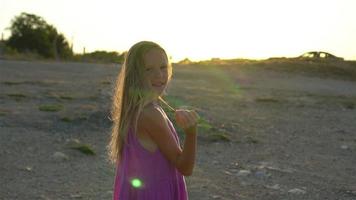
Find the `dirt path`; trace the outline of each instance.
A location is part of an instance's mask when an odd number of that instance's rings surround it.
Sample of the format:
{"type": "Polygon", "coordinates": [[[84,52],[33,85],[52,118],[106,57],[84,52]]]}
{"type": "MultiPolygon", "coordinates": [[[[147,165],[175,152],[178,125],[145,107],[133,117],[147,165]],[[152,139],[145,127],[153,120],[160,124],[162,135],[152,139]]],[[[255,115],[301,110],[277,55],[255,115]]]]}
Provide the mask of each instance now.
{"type": "MultiPolygon", "coordinates": [[[[209,132],[200,132],[197,162],[193,176],[186,178],[191,200],[210,199],[244,199],[248,200],[267,199],[311,199],[340,199],[347,200],[356,199],[356,155],[356,82],[319,77],[312,77],[268,70],[191,67],[175,67],[175,75],[169,90],[169,95],[192,107],[196,107],[209,124],[209,132]],[[218,133],[215,139],[210,137],[214,132],[218,133]]],[[[115,78],[119,66],[98,64],[56,63],[10,61],[0,60],[0,200],[27,199],[111,199],[114,169],[106,160],[105,147],[107,143],[110,124],[108,120],[112,82],[115,78]],[[91,146],[97,155],[86,155],[69,147],[75,139],[91,146]],[[58,112],[40,111],[48,104],[57,106],[58,112]]]]}

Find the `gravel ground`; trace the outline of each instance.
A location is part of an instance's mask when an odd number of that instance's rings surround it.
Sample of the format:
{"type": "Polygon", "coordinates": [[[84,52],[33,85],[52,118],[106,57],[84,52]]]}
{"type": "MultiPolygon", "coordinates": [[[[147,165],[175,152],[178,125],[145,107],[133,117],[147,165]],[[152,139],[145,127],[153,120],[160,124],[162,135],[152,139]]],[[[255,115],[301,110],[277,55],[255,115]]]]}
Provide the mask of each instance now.
{"type": "MultiPolygon", "coordinates": [[[[190,199],[195,200],[206,199],[283,200],[301,199],[306,200],[325,199],[356,200],[356,82],[339,78],[294,74],[271,69],[245,68],[241,67],[229,68],[222,67],[176,66],[174,70],[174,76],[168,91],[169,96],[179,99],[187,105],[196,108],[200,115],[209,122],[211,128],[206,132],[200,131],[199,136],[197,162],[193,175],[186,178],[190,199]],[[211,134],[216,132],[220,136],[226,136],[212,139],[211,134]]],[[[119,68],[115,65],[101,64],[36,62],[0,60],[0,200],[29,199],[111,199],[114,176],[114,167],[106,161],[105,145],[108,141],[110,123],[108,119],[112,86],[119,68]],[[87,144],[95,151],[95,155],[86,155],[70,147],[78,143],[87,144]],[[58,106],[59,112],[40,111],[40,107],[51,104],[58,106]]]]}

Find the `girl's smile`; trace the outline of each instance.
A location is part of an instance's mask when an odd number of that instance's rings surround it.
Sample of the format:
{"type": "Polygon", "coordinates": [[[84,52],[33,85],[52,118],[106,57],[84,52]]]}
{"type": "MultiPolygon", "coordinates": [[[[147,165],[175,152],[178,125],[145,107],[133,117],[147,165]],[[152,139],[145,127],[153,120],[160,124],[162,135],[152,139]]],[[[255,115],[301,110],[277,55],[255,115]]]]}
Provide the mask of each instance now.
{"type": "Polygon", "coordinates": [[[149,84],[151,88],[155,91],[158,96],[162,94],[167,85],[168,77],[168,61],[166,56],[162,50],[158,49],[152,49],[147,52],[144,56],[145,70],[145,74],[149,84]]]}

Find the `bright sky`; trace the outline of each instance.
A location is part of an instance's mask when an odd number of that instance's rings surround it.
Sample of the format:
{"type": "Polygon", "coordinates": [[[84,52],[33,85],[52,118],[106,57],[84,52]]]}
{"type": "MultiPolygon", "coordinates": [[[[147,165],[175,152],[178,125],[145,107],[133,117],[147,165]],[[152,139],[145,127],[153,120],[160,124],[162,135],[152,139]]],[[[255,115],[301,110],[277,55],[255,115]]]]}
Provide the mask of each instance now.
{"type": "Polygon", "coordinates": [[[34,14],[42,17],[50,24],[54,25],[59,32],[63,33],[70,43],[73,42],[75,52],[81,53],[84,46],[87,52],[98,50],[116,51],[121,52],[127,50],[135,43],[142,40],[152,40],[162,45],[176,62],[187,57],[193,60],[216,58],[243,58],[262,59],[272,57],[294,57],[308,51],[325,51],[349,60],[356,60],[356,0],[350,0],[217,0],[128,0],[124,1],[116,0],[0,0],[0,30],[7,38],[10,34],[5,28],[10,26],[11,19],[23,12],[34,14]]]}

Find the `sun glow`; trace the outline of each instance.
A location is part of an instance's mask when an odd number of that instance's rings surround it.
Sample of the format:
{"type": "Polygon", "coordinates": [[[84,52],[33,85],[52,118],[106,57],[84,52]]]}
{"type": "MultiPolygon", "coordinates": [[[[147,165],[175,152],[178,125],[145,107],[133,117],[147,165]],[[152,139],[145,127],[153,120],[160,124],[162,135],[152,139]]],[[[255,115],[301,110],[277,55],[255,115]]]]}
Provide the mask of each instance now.
{"type": "Polygon", "coordinates": [[[1,5],[0,20],[0,28],[6,37],[10,34],[4,28],[9,26],[12,18],[22,12],[32,13],[41,16],[49,23],[54,25],[73,44],[75,53],[82,53],[84,47],[87,52],[98,50],[116,51],[123,52],[139,40],[152,40],[161,44],[172,57],[176,61],[186,58],[193,60],[216,58],[250,58],[291,57],[298,56],[306,51],[317,50],[326,51],[348,59],[356,59],[356,22],[356,16],[353,11],[356,6],[356,1],[348,0],[319,0],[309,1],[305,0],[291,1],[276,0],[266,1],[257,0],[243,1],[224,0],[218,1],[204,1],[200,0],[192,1],[184,0],[176,1],[156,0],[150,1],[138,0],[128,1],[100,0],[86,1],[82,0],[74,1],[67,0],[59,1],[33,0],[0,0],[1,5]]]}

